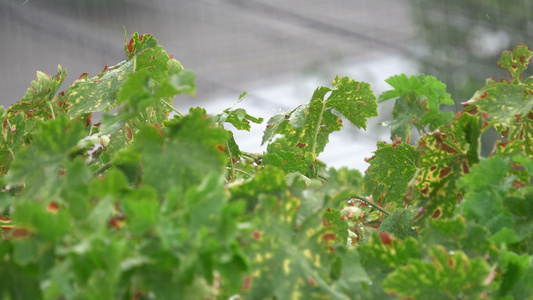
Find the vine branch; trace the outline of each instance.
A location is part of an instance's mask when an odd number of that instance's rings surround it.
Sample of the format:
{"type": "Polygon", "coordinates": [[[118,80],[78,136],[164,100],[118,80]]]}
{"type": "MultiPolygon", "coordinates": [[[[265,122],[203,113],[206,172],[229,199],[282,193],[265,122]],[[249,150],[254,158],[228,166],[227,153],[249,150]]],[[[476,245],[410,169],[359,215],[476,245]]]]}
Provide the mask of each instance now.
{"type": "Polygon", "coordinates": [[[372,207],[374,207],[383,213],[387,216],[391,216],[389,215],[393,214],[383,207],[369,199],[365,197],[359,196],[355,195],[357,196],[352,196],[352,198],[359,200],[371,206],[372,207]]]}

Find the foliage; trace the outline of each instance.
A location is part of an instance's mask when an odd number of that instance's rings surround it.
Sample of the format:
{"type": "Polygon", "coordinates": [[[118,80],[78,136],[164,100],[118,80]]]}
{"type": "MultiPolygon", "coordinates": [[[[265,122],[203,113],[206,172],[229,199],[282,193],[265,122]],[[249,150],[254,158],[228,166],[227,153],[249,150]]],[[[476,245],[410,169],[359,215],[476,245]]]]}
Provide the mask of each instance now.
{"type": "Polygon", "coordinates": [[[265,153],[251,153],[239,148],[226,124],[238,130],[250,130],[250,123],[264,122],[234,106],[212,115],[201,108],[192,108],[185,115],[172,108],[171,101],[178,93],[195,94],[194,74],[166,53],[152,36],[135,34],[124,42],[126,60],[92,78],[84,74],[62,93],[57,92],[67,73],[60,67],[54,77],[39,72],[21,101],[0,110],[3,127],[0,143],[1,182],[0,219],[3,236],[0,245],[0,299],[426,299],[533,299],[533,109],[531,89],[533,78],[521,78],[533,53],[524,45],[503,54],[499,64],[511,73],[511,81],[490,79],[456,115],[440,112],[440,105],[453,103],[443,84],[431,76],[393,76],[386,81],[394,88],[376,99],[369,84],[344,77],[335,76],[331,87],[318,87],[309,102],[269,119],[261,142],[268,144],[265,153]],[[377,100],[396,99],[390,144],[380,141],[364,176],[355,170],[329,168],[317,158],[328,144],[329,136],[343,127],[342,118],[365,130],[367,119],[377,115],[377,100]],[[479,138],[491,127],[503,135],[488,158],[479,156],[479,138]],[[410,145],[412,125],[423,135],[410,145]],[[93,122],[93,112],[102,112],[101,121],[93,122]]]}

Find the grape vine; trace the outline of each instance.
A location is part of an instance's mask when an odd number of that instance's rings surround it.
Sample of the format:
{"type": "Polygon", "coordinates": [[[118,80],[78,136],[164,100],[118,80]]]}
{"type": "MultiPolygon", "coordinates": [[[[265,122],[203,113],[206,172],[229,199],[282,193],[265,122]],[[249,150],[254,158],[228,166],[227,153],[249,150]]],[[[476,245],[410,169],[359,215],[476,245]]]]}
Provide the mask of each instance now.
{"type": "Polygon", "coordinates": [[[0,107],[2,130],[0,137],[0,222],[2,233],[0,248],[0,299],[518,299],[533,298],[533,79],[521,76],[533,54],[525,44],[503,53],[498,64],[509,71],[510,79],[489,79],[459,113],[442,112],[440,106],[454,104],[443,83],[431,76],[403,74],[386,79],[392,89],[376,97],[368,83],[336,75],[330,87],[317,87],[309,102],[269,118],[261,142],[268,145],[264,153],[250,153],[239,147],[226,125],[249,132],[251,123],[264,123],[237,106],[248,94],[241,93],[236,104],[216,114],[194,106],[185,114],[174,109],[171,103],[177,94],[195,95],[195,74],[165,52],[153,36],[136,34],[124,39],[125,60],[93,77],[83,74],[63,92],[58,92],[67,74],[60,65],[55,76],[39,73],[22,99],[8,108],[0,107]],[[343,128],[343,119],[364,130],[369,118],[377,116],[378,102],[394,100],[393,120],[384,124],[391,127],[391,142],[379,142],[365,174],[346,168],[332,169],[317,158],[328,144],[330,135],[343,128]],[[492,127],[502,135],[489,157],[480,157],[480,137],[492,127]],[[410,139],[413,127],[422,135],[417,142],[410,139]],[[103,113],[100,120],[92,120],[95,112],[103,113]]]}

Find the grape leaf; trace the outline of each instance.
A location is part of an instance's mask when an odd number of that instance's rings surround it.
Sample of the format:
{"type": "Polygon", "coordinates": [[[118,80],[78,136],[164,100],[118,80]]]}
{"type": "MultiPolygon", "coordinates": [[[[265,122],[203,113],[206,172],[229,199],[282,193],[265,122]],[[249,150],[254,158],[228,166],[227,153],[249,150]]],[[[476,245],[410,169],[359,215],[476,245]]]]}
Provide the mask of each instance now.
{"type": "Polygon", "coordinates": [[[519,83],[513,84],[504,79],[496,81],[492,78],[486,80],[486,86],[482,89],[476,92],[473,98],[477,107],[480,112],[488,113],[488,121],[492,124],[500,124],[506,127],[510,126],[518,116],[526,116],[533,108],[533,98],[531,94],[533,91],[533,86],[530,86],[530,82],[533,82],[533,78],[527,81],[528,85],[519,83]]]}
{"type": "Polygon", "coordinates": [[[508,251],[503,251],[499,264],[502,275],[502,281],[499,293],[502,297],[507,297],[517,299],[526,299],[533,294],[533,268],[532,259],[528,254],[521,255],[508,251]]]}
{"type": "Polygon", "coordinates": [[[381,224],[379,228],[380,231],[389,233],[402,240],[408,237],[417,237],[417,233],[415,229],[412,224],[413,220],[417,215],[417,211],[410,209],[406,209],[404,210],[399,210],[395,211],[392,215],[386,217],[381,224]]]}
{"type": "MultiPolygon", "coordinates": [[[[128,77],[127,75],[143,70],[145,76],[153,79],[157,82],[161,82],[167,78],[169,69],[169,56],[157,43],[156,39],[149,35],[138,35],[136,32],[132,37],[129,43],[125,43],[125,50],[128,59],[112,67],[105,67],[103,71],[93,78],[89,78],[87,74],[83,74],[66,90],[65,95],[69,104],[69,114],[74,117],[86,113],[107,110],[117,105],[116,96],[122,85],[128,77]]],[[[142,75],[137,75],[135,78],[137,82],[142,75]]]]}
{"type": "Polygon", "coordinates": [[[392,272],[383,283],[383,289],[389,293],[393,293],[401,297],[410,297],[416,299],[456,299],[465,297],[475,299],[477,298],[482,299],[482,293],[487,290],[486,284],[484,282],[490,273],[490,269],[486,262],[481,258],[470,259],[461,251],[457,251],[452,254],[448,252],[444,247],[434,246],[430,249],[430,263],[419,259],[410,261],[408,265],[402,268],[399,268],[392,272]]]}
{"type": "Polygon", "coordinates": [[[131,147],[132,151],[140,153],[143,167],[143,183],[153,186],[158,191],[159,195],[164,195],[170,187],[178,185],[185,187],[191,185],[198,184],[205,175],[212,171],[221,171],[227,159],[224,146],[228,137],[227,132],[221,128],[214,128],[214,121],[208,118],[204,110],[191,108],[189,114],[184,117],[170,127],[164,128],[168,131],[165,135],[158,127],[142,127],[131,147]]]}
{"type": "Polygon", "coordinates": [[[236,129],[250,131],[251,128],[250,123],[251,122],[258,124],[260,124],[263,122],[263,118],[257,118],[250,115],[243,109],[234,109],[228,108],[221,113],[214,116],[216,123],[222,123],[226,122],[232,124],[236,129]]]}
{"type": "Polygon", "coordinates": [[[27,121],[22,113],[8,113],[4,107],[0,107],[0,120],[2,120],[2,133],[0,136],[0,175],[5,175],[7,172],[16,154],[22,146],[29,143],[31,139],[31,133],[35,128],[38,123],[40,123],[40,120],[33,118],[27,121]]]}
{"type": "MultiPolygon", "coordinates": [[[[337,258],[332,247],[340,240],[343,246],[346,242],[344,238],[337,238],[337,233],[346,237],[345,224],[338,224],[334,219],[340,220],[338,212],[330,217],[334,222],[326,222],[317,217],[324,213],[324,194],[320,193],[318,187],[309,189],[303,184],[293,183],[290,194],[287,190],[284,172],[271,166],[265,166],[252,181],[232,189],[232,196],[245,199],[256,199],[254,214],[260,217],[254,220],[244,248],[251,260],[250,276],[247,280],[246,288],[242,295],[246,298],[268,297],[287,298],[301,297],[306,298],[330,298],[347,299],[346,295],[331,287],[330,265],[337,258]],[[253,188],[261,185],[263,189],[253,188]],[[274,257],[283,257],[280,261],[274,257]]],[[[341,266],[336,275],[340,276],[343,271],[350,272],[341,266]]],[[[353,273],[365,272],[354,268],[353,273]]],[[[359,280],[366,280],[363,274],[359,280]]]]}
{"type": "Polygon", "coordinates": [[[499,61],[498,60],[498,65],[505,69],[507,69],[513,80],[513,83],[519,83],[522,78],[523,72],[527,67],[530,61],[533,56],[533,54],[527,45],[520,44],[512,51],[504,51],[499,61]]]}
{"type": "Polygon", "coordinates": [[[526,68],[533,54],[527,46],[519,45],[512,51],[504,51],[498,64],[502,67],[508,69],[513,80],[510,82],[504,79],[497,81],[493,78],[487,80],[484,88],[476,92],[469,104],[476,107],[479,112],[486,114],[488,123],[496,128],[498,132],[507,138],[508,141],[520,140],[525,142],[524,151],[531,157],[533,157],[533,89],[533,78],[529,78],[522,82],[522,73],[526,68]]]}
{"type": "Polygon", "coordinates": [[[357,127],[366,129],[366,119],[377,115],[377,105],[369,84],[344,77],[336,76],[332,83],[332,88],[320,87],[316,89],[310,102],[302,105],[289,112],[273,116],[269,121],[263,136],[262,144],[268,141],[272,141],[276,134],[284,135],[290,147],[298,147],[311,154],[315,157],[322,152],[329,139],[329,134],[342,128],[342,120],[332,112],[334,108],[357,127]],[[326,95],[331,92],[325,100],[326,95]]]}
{"type": "Polygon", "coordinates": [[[31,265],[24,267],[13,262],[3,261],[0,265],[0,274],[2,274],[2,280],[0,280],[0,296],[4,299],[20,300],[29,299],[42,299],[42,292],[40,288],[40,281],[35,273],[36,265],[31,265]]]}
{"type": "Polygon", "coordinates": [[[305,174],[309,166],[315,158],[308,155],[302,150],[298,148],[292,149],[285,138],[279,138],[267,146],[267,153],[263,157],[262,163],[278,167],[282,169],[287,173],[298,172],[305,174]]]}
{"type": "Polygon", "coordinates": [[[37,72],[37,78],[31,82],[31,86],[20,101],[14,104],[10,108],[10,112],[22,112],[26,119],[33,117],[40,118],[46,120],[53,117],[61,112],[66,110],[66,106],[64,102],[59,100],[63,98],[56,97],[57,92],[66,77],[66,70],[63,69],[61,65],[58,65],[57,74],[52,77],[42,72],[37,72]]]}
{"type": "Polygon", "coordinates": [[[470,173],[460,179],[458,185],[468,191],[463,195],[464,201],[460,205],[463,215],[470,220],[476,222],[485,226],[494,234],[505,227],[513,227],[512,215],[504,208],[504,199],[502,195],[508,195],[514,181],[514,177],[507,177],[509,161],[500,157],[496,156],[488,159],[481,160],[480,163],[472,168],[470,173]]]}
{"type": "Polygon", "coordinates": [[[122,207],[126,216],[127,226],[128,230],[132,232],[136,236],[141,236],[150,230],[154,228],[157,223],[157,217],[159,209],[159,204],[156,191],[147,185],[146,187],[142,187],[126,194],[122,199],[122,207]]]}
{"type": "Polygon", "coordinates": [[[84,125],[79,122],[69,120],[67,116],[63,114],[54,119],[44,123],[41,123],[37,131],[33,136],[32,145],[21,149],[12,164],[12,168],[6,176],[9,183],[14,185],[26,183],[26,192],[31,193],[44,189],[50,191],[55,190],[46,184],[48,183],[53,184],[53,182],[59,174],[60,167],[65,165],[70,158],[71,152],[85,135],[84,125]]]}
{"type": "Polygon", "coordinates": [[[367,183],[367,193],[372,194],[373,200],[384,206],[389,203],[394,203],[399,206],[403,205],[408,185],[413,179],[418,169],[418,153],[415,147],[403,142],[391,144],[387,144],[383,142],[378,142],[378,149],[373,157],[368,160],[370,164],[365,173],[365,180],[367,183]]]}
{"type": "Polygon", "coordinates": [[[390,295],[384,292],[382,288],[382,284],[388,274],[395,270],[403,267],[409,263],[412,259],[418,259],[422,257],[420,247],[417,241],[412,238],[408,238],[404,241],[400,240],[389,240],[381,239],[379,233],[375,232],[366,242],[360,245],[357,250],[362,258],[361,262],[372,284],[366,287],[369,297],[373,297],[377,299],[396,299],[390,295]]]}
{"type": "Polygon", "coordinates": [[[378,99],[378,103],[383,102],[390,99],[397,98],[393,111],[394,121],[387,121],[382,124],[391,127],[391,140],[395,140],[396,136],[402,140],[408,142],[410,141],[412,124],[416,127],[419,132],[425,132],[426,125],[432,131],[443,125],[450,124],[453,118],[453,113],[449,112],[443,113],[440,110],[440,105],[453,105],[454,103],[445,89],[446,85],[432,76],[418,75],[407,76],[404,74],[392,76],[385,81],[395,89],[383,92],[378,99]]]}
{"type": "Polygon", "coordinates": [[[415,184],[409,190],[406,196],[406,200],[410,201],[413,206],[422,210],[417,222],[429,216],[434,218],[451,216],[459,199],[461,192],[457,185],[457,180],[470,171],[471,163],[475,163],[477,154],[473,154],[469,151],[472,147],[477,148],[479,144],[479,135],[471,134],[472,128],[479,128],[481,119],[469,114],[459,114],[453,126],[448,125],[422,137],[418,143],[418,148],[420,152],[418,163],[420,170],[417,175],[415,184]]]}
{"type": "Polygon", "coordinates": [[[118,91],[126,78],[126,74],[134,72],[134,61],[124,61],[109,68],[106,66],[102,72],[95,77],[91,78],[85,73],[80,76],[65,92],[65,96],[69,105],[69,114],[73,117],[92,112],[107,110],[116,106],[115,98],[118,91]]]}

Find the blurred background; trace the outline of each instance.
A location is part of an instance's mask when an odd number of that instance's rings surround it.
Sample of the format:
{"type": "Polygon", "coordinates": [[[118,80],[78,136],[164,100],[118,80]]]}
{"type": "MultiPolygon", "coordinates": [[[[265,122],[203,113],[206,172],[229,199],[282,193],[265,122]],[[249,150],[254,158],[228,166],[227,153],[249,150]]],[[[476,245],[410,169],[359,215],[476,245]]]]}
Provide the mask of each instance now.
{"type": "MultiPolygon", "coordinates": [[[[530,44],[533,37],[533,0],[523,0],[243,0],[0,0],[0,104],[7,106],[21,99],[38,70],[55,76],[58,63],[67,69],[68,75],[61,90],[65,89],[83,73],[95,76],[107,65],[112,66],[125,59],[123,48],[123,26],[130,35],[135,32],[153,34],[168,53],[197,74],[197,94],[195,98],[177,97],[173,104],[184,113],[192,106],[203,106],[212,114],[234,104],[241,92],[249,90],[250,94],[240,105],[253,115],[268,118],[273,115],[293,108],[308,101],[317,86],[329,86],[335,75],[349,76],[359,81],[369,82],[377,96],[389,87],[383,80],[392,75],[425,73],[445,82],[456,103],[455,110],[461,110],[460,102],[468,101],[475,90],[481,88],[488,77],[504,78],[509,75],[496,65],[502,51],[513,49],[518,43],[530,44]]],[[[380,106],[380,117],[370,120],[367,131],[358,130],[346,121],[342,131],[331,134],[330,143],[320,158],[334,167],[347,166],[364,171],[367,166],[363,159],[372,155],[377,140],[389,140],[389,130],[378,123],[391,118],[392,101],[380,106]]],[[[264,124],[252,128],[252,133],[240,133],[235,137],[245,151],[262,151],[260,144],[264,124]]]]}

